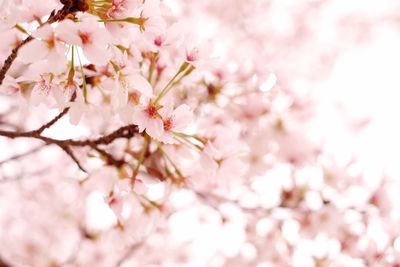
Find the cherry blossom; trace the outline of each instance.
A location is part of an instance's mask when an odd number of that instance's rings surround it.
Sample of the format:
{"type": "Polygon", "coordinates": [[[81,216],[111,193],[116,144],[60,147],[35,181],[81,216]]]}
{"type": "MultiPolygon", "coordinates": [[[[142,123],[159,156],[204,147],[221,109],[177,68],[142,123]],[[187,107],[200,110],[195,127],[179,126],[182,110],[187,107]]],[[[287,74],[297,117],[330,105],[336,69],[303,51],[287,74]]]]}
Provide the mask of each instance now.
{"type": "Polygon", "coordinates": [[[400,43],[396,18],[399,5],[396,1],[367,1],[311,0],[295,1],[273,0],[223,1],[141,0],[0,0],[0,230],[0,266],[67,266],[193,266],[234,267],[257,266],[399,266],[400,262],[400,210],[397,204],[400,191],[398,157],[400,132],[397,128],[400,43]]]}
{"type": "Polygon", "coordinates": [[[87,58],[87,59],[95,64],[106,64],[109,59],[109,53],[107,49],[109,42],[109,36],[107,31],[98,23],[97,24],[96,18],[89,16],[83,16],[81,21],[76,23],[69,20],[64,20],[57,26],[56,31],[59,36],[59,39],[67,43],[67,44],[76,45],[82,47],[84,54],[87,58]]]}
{"type": "Polygon", "coordinates": [[[189,106],[183,104],[172,110],[171,106],[165,106],[160,110],[160,114],[163,119],[163,127],[164,131],[162,135],[158,139],[165,143],[171,144],[178,142],[174,138],[174,134],[180,132],[186,128],[193,119],[193,114],[189,106]]]}
{"type": "Polygon", "coordinates": [[[164,124],[161,116],[159,113],[160,106],[158,106],[150,102],[148,104],[138,108],[133,115],[133,122],[139,126],[139,132],[143,132],[145,129],[147,134],[156,139],[160,138],[164,131],[164,124]]]}
{"type": "Polygon", "coordinates": [[[19,53],[19,58],[25,63],[32,63],[45,58],[50,62],[54,62],[59,63],[55,66],[58,70],[57,66],[58,64],[62,65],[66,64],[65,55],[67,51],[67,47],[62,43],[58,41],[53,28],[49,25],[45,25],[37,30],[32,34],[36,39],[24,46],[19,53]]]}

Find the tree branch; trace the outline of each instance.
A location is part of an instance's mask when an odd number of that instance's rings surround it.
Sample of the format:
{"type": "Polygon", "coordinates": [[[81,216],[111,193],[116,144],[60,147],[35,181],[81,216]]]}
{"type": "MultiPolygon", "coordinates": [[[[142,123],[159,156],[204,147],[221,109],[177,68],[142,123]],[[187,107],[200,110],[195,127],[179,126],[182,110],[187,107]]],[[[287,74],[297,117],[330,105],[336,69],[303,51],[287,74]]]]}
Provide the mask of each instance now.
{"type": "MultiPolygon", "coordinates": [[[[30,132],[33,132],[39,134],[41,134],[44,130],[49,128],[53,125],[60,119],[67,114],[70,108],[71,107],[66,107],[62,112],[57,115],[57,116],[47,123],[43,125],[39,128],[36,130],[30,132]]],[[[70,100],[72,103],[76,98],[76,92],[74,92],[70,100]]]]}
{"type": "MultiPolygon", "coordinates": [[[[97,151],[106,158],[107,164],[111,164],[120,167],[125,163],[123,160],[117,160],[110,154],[97,146],[102,145],[108,145],[118,138],[129,138],[139,131],[138,130],[137,126],[133,125],[124,126],[112,133],[93,140],[89,139],[83,140],[74,140],[70,139],[64,140],[59,140],[43,136],[41,134],[44,130],[50,127],[69,112],[69,107],[67,107],[58,115],[50,121],[36,130],[25,132],[17,132],[0,130],[0,136],[8,137],[12,139],[25,137],[38,139],[48,144],[54,144],[60,147],[64,152],[68,154],[81,170],[85,171],[85,170],[73,153],[72,147],[76,146],[81,147],[88,146],[97,151]]],[[[54,9],[45,23],[39,26],[39,28],[47,24],[49,24],[66,19],[67,17],[72,16],[77,12],[84,12],[90,9],[86,0],[59,0],[64,6],[60,9],[56,13],[54,9]]],[[[0,70],[0,86],[3,82],[6,74],[17,57],[19,49],[24,45],[34,39],[32,36],[28,36],[12,50],[10,55],[8,56],[0,70]]],[[[74,93],[72,101],[77,96],[74,93]]]]}
{"type": "Polygon", "coordinates": [[[86,173],[87,173],[87,170],[81,165],[79,161],[74,154],[72,150],[69,146],[61,146],[59,145],[66,153],[67,154],[69,155],[71,159],[75,162],[79,169],[86,173]]]}
{"type": "Polygon", "coordinates": [[[96,146],[91,147],[98,152],[101,155],[105,158],[107,165],[112,165],[117,167],[118,168],[122,167],[126,162],[125,161],[121,159],[117,159],[112,155],[106,151],[96,146]]]}
{"type": "Polygon", "coordinates": [[[71,139],[60,140],[51,138],[50,137],[42,136],[40,131],[19,132],[0,130],[0,135],[11,139],[20,138],[32,138],[40,140],[50,145],[53,144],[58,146],[71,157],[71,158],[78,166],[81,170],[86,171],[82,166],[74,155],[71,147],[83,147],[87,146],[97,151],[102,155],[105,156],[108,164],[113,165],[117,167],[121,167],[125,163],[123,160],[119,160],[115,159],[112,155],[107,152],[99,147],[101,145],[106,145],[110,144],[115,140],[121,138],[130,138],[134,136],[138,131],[138,127],[135,125],[128,125],[122,127],[107,135],[102,136],[96,139],[75,140],[71,139]]]}
{"type": "Polygon", "coordinates": [[[107,135],[105,135],[96,139],[92,139],[78,140],[68,139],[62,140],[54,139],[49,137],[43,136],[39,133],[35,131],[25,132],[16,132],[12,131],[0,130],[0,136],[7,137],[11,139],[20,138],[33,138],[38,139],[48,144],[54,144],[64,146],[71,146],[82,147],[87,146],[94,147],[100,145],[107,145],[111,143],[115,140],[121,138],[130,138],[134,136],[138,131],[138,127],[132,124],[125,126],[121,127],[115,131],[107,135]]]}
{"type": "Polygon", "coordinates": [[[0,259],[0,267],[11,267],[13,266],[7,263],[1,258],[0,259]]]}

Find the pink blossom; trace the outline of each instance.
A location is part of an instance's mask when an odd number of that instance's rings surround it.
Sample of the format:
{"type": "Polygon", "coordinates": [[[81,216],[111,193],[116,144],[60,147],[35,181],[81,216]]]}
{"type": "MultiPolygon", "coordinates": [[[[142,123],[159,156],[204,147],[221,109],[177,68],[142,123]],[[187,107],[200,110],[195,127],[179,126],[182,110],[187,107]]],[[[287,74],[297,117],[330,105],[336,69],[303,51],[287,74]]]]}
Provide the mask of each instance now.
{"type": "Polygon", "coordinates": [[[33,87],[30,99],[30,102],[35,106],[44,101],[57,86],[56,85],[53,81],[54,77],[54,75],[50,73],[45,73],[41,75],[40,74],[40,79],[34,87],[33,87]]]}
{"type": "Polygon", "coordinates": [[[62,43],[58,40],[53,28],[49,25],[45,25],[34,32],[33,32],[32,36],[33,36],[37,39],[35,39],[24,46],[22,48],[19,52],[20,58],[24,63],[32,63],[41,60],[46,59],[50,62],[55,63],[58,65],[66,64],[65,55],[67,51],[67,47],[62,43]]]}
{"type": "Polygon", "coordinates": [[[164,124],[161,116],[159,112],[160,107],[155,105],[150,102],[147,104],[138,108],[133,115],[133,122],[138,125],[140,133],[146,130],[147,134],[156,139],[160,138],[164,131],[164,124]]]}
{"type": "Polygon", "coordinates": [[[189,63],[193,66],[200,69],[204,67],[209,63],[210,63],[211,59],[212,50],[213,48],[209,42],[200,43],[200,42],[193,40],[188,39],[190,40],[184,44],[185,54],[185,61],[189,63]]]}
{"type": "Polygon", "coordinates": [[[100,64],[100,65],[108,63],[110,58],[110,54],[108,50],[109,39],[109,35],[107,31],[98,23],[96,19],[90,16],[82,17],[82,21],[75,23],[70,20],[64,20],[57,26],[56,31],[58,38],[68,44],[77,45],[83,48],[84,54],[88,60],[95,64],[100,64]]]}
{"type": "Polygon", "coordinates": [[[160,109],[160,114],[163,119],[163,127],[164,131],[162,135],[158,139],[164,143],[171,144],[178,142],[174,137],[174,133],[178,133],[185,129],[193,120],[193,114],[188,105],[182,104],[173,110],[171,105],[167,105],[160,109]]]}

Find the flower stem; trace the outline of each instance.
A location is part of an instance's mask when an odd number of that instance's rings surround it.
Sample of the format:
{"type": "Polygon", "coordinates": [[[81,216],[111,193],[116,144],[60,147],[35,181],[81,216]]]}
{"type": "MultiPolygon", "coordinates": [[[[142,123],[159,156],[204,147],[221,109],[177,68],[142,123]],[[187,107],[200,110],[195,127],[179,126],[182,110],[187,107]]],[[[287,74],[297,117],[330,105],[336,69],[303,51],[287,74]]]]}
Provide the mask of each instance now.
{"type": "Polygon", "coordinates": [[[190,65],[186,62],[184,62],[181,66],[178,71],[173,77],[162,90],[158,96],[154,101],[154,105],[155,104],[163,97],[167,94],[172,87],[171,85],[173,85],[176,79],[182,72],[186,70],[186,68],[190,65]]]}

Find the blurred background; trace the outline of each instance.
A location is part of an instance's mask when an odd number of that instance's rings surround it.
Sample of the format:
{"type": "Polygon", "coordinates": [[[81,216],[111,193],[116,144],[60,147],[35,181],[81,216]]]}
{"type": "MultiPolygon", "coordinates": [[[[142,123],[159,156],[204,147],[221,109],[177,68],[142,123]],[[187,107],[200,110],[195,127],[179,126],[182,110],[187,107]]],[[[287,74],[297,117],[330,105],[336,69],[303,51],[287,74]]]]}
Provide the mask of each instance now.
{"type": "MultiPolygon", "coordinates": [[[[238,121],[245,120],[247,132],[244,139],[249,148],[248,167],[245,179],[224,195],[179,190],[171,195],[165,218],[158,218],[159,227],[143,242],[126,251],[115,248],[120,236],[105,235],[102,239],[81,239],[74,223],[64,219],[72,214],[86,213],[86,223],[104,230],[114,222],[108,208],[100,206],[101,196],[91,196],[86,204],[76,205],[73,199],[80,198],[70,176],[79,177],[73,165],[54,148],[49,147],[23,159],[2,161],[41,144],[0,140],[0,254],[5,258],[25,258],[33,263],[18,266],[50,266],[49,258],[65,259],[67,255],[75,255],[77,259],[60,266],[172,266],[209,267],[334,266],[400,266],[400,162],[398,154],[400,150],[399,104],[400,92],[400,0],[256,0],[196,1],[164,0],[165,11],[186,26],[189,33],[214,44],[214,72],[223,73],[227,97],[236,96],[238,91],[251,96],[229,102],[223,97],[216,100],[238,121]],[[50,169],[55,160],[66,167],[62,170],[50,169]],[[27,197],[21,200],[21,191],[27,197]]],[[[84,125],[70,129],[66,118],[47,134],[59,138],[72,138],[91,133],[84,125]]],[[[0,113],[9,120],[35,126],[43,117],[27,122],[21,112],[6,114],[13,106],[5,96],[0,99],[0,113]]],[[[140,225],[152,223],[140,221],[140,225]]]]}

